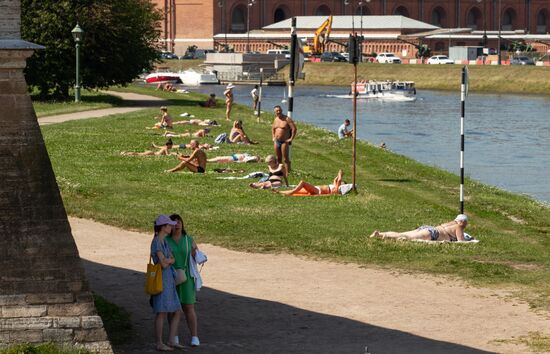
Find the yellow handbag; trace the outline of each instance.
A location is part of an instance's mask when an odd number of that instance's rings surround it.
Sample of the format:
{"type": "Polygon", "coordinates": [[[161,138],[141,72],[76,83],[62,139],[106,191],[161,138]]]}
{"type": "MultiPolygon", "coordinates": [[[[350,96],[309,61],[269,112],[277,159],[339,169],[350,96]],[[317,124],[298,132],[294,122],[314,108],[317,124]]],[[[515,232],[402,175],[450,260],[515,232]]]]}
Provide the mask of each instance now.
{"type": "Polygon", "coordinates": [[[151,255],[147,267],[145,290],[146,293],[152,295],[156,295],[162,292],[163,290],[162,271],[162,267],[160,263],[154,264],[152,262],[152,257],[151,255]]]}

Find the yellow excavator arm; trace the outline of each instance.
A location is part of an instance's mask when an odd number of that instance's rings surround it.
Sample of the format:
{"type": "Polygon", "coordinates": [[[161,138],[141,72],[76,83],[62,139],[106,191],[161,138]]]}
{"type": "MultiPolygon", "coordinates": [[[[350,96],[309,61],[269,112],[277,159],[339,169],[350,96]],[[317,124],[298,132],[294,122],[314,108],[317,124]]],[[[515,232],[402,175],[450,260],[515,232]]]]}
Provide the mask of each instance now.
{"type": "Polygon", "coordinates": [[[314,53],[323,53],[325,50],[325,46],[328,41],[331,31],[332,26],[333,16],[329,16],[314,33],[314,37],[313,50],[314,53]]]}

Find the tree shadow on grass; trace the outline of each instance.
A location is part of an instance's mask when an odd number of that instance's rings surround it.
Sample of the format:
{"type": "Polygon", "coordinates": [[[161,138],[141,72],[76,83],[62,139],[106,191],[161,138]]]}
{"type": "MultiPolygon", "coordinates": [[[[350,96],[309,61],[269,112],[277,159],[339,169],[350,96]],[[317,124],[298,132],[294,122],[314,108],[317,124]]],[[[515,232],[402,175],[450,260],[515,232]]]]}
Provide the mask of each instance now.
{"type": "MultiPolygon", "coordinates": [[[[388,328],[381,327],[337,316],[314,312],[272,301],[237,295],[206,287],[199,292],[196,309],[199,320],[199,335],[201,339],[201,347],[192,350],[197,353],[263,353],[366,353],[366,346],[370,354],[389,353],[470,353],[479,354],[488,352],[457,344],[435,340],[388,328]]],[[[83,264],[92,290],[114,303],[125,308],[131,313],[135,334],[131,343],[120,345],[114,348],[115,353],[155,353],[153,334],[153,314],[148,303],[148,297],[144,292],[144,273],[105,265],[89,261],[83,259],[83,264]]],[[[183,320],[180,326],[181,338],[188,342],[188,331],[183,320]]],[[[282,291],[274,287],[273,291],[282,291]]]]}
{"type": "Polygon", "coordinates": [[[405,178],[406,179],[398,179],[386,178],[384,179],[378,179],[378,181],[387,182],[405,183],[409,183],[413,182],[413,180],[405,178]]]}

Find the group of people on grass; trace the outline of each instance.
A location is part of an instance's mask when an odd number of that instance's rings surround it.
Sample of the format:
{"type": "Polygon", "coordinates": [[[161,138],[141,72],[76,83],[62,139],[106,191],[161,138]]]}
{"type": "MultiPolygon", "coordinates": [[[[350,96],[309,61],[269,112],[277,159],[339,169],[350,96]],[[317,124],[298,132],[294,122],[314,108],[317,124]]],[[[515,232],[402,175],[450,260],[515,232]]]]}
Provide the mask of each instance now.
{"type": "Polygon", "coordinates": [[[198,248],[192,236],[187,234],[183,220],[178,214],[168,215],[159,215],[154,222],[154,236],[151,243],[150,254],[155,264],[160,264],[162,268],[162,290],[159,294],[150,296],[150,304],[155,314],[155,328],[156,350],[161,351],[171,351],[184,348],[180,341],[178,327],[183,313],[191,336],[190,346],[199,346],[200,342],[198,337],[197,318],[195,310],[196,292],[201,286],[202,280],[198,271],[198,264],[203,263],[206,259],[198,259],[198,248]],[[165,344],[163,338],[163,326],[167,319],[169,324],[169,333],[168,340],[165,344]],[[180,284],[176,285],[176,275],[178,271],[185,273],[186,280],[180,284]]]}

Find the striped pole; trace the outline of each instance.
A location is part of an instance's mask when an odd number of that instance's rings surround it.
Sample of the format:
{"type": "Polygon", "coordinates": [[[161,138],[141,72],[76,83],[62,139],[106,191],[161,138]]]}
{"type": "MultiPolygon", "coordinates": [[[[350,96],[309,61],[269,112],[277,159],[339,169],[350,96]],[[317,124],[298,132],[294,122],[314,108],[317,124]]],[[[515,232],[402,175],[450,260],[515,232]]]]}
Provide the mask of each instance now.
{"type": "Polygon", "coordinates": [[[460,214],[464,214],[464,154],[465,142],[464,131],[465,109],[465,101],[467,93],[468,79],[468,71],[465,65],[462,70],[461,96],[461,109],[460,132],[461,136],[460,149],[460,214]]]}
{"type": "Polygon", "coordinates": [[[295,81],[295,60],[296,52],[295,54],[297,44],[296,25],[296,18],[293,16],[291,24],[291,46],[290,50],[291,54],[290,63],[290,67],[288,87],[288,117],[292,118],[293,106],[293,92],[295,81]]]}
{"type": "Polygon", "coordinates": [[[260,73],[259,90],[258,95],[259,95],[258,99],[258,103],[256,108],[257,110],[256,114],[257,116],[257,121],[260,122],[261,107],[262,93],[263,75],[263,68],[260,68],[260,73]]]}

